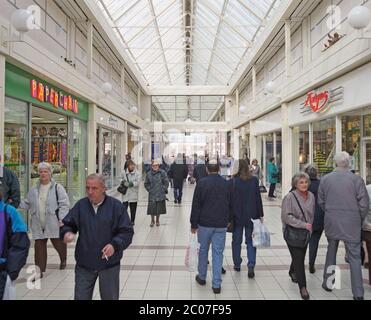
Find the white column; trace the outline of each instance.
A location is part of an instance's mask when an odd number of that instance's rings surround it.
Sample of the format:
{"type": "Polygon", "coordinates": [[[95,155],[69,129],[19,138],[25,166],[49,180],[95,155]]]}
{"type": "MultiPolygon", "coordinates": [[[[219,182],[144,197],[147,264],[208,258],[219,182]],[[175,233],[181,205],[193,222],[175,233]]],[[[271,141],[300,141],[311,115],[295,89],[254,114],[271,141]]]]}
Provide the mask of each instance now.
{"type": "Polygon", "coordinates": [[[314,157],[313,146],[313,125],[311,122],[309,125],[309,160],[312,165],[314,157]]]}
{"type": "Polygon", "coordinates": [[[93,75],[93,26],[92,21],[89,20],[88,22],[87,33],[87,77],[90,79],[92,79],[93,75]]]}
{"type": "Polygon", "coordinates": [[[306,67],[310,62],[310,27],[308,17],[306,17],[302,22],[302,41],[303,61],[303,67],[306,67]]]}
{"type": "MultiPolygon", "coordinates": [[[[239,113],[240,106],[239,95],[239,90],[237,87],[235,94],[235,98],[237,111],[237,115],[239,115],[240,111],[239,113]]],[[[232,104],[229,104],[229,108],[233,107],[232,106],[232,104]]],[[[230,120],[232,119],[231,117],[230,120]]]]}
{"type": "Polygon", "coordinates": [[[240,149],[239,144],[239,138],[240,136],[239,131],[238,129],[234,129],[232,130],[233,138],[233,158],[236,159],[240,159],[240,155],[239,153],[240,149]]]}
{"type": "Polygon", "coordinates": [[[88,162],[88,170],[87,174],[91,174],[96,172],[96,154],[97,144],[96,140],[97,122],[97,106],[94,104],[90,104],[89,107],[88,128],[88,148],[87,153],[88,151],[88,158],[87,156],[88,162]]]}
{"type": "Polygon", "coordinates": [[[341,117],[342,116],[338,115],[336,117],[336,152],[337,153],[342,151],[342,126],[341,117]]]}
{"type": "Polygon", "coordinates": [[[291,60],[292,62],[291,55],[291,29],[290,22],[291,21],[287,20],[285,22],[285,54],[286,72],[286,76],[287,78],[291,77],[291,60]]]}
{"type": "Polygon", "coordinates": [[[300,156],[299,143],[300,130],[299,126],[297,127],[292,128],[292,153],[293,169],[293,173],[295,172],[299,172],[300,168],[300,164],[299,159],[300,156]]]}
{"type": "Polygon", "coordinates": [[[254,159],[254,158],[258,159],[257,156],[257,138],[255,134],[255,123],[254,121],[250,121],[250,127],[249,142],[250,156],[250,160],[254,159]]]}
{"type": "Polygon", "coordinates": [[[255,102],[256,100],[256,82],[257,84],[256,77],[256,68],[254,64],[252,67],[252,101],[255,102]]]}
{"type": "Polygon", "coordinates": [[[263,167],[263,174],[265,178],[265,182],[266,181],[267,173],[267,167],[266,148],[266,137],[264,134],[261,138],[261,142],[263,157],[262,156],[263,160],[261,166],[262,169],[263,167]]]}
{"type": "Polygon", "coordinates": [[[291,188],[291,181],[293,173],[293,156],[292,158],[293,150],[293,143],[292,130],[288,124],[288,104],[284,103],[281,108],[282,108],[281,112],[282,116],[282,141],[285,143],[282,143],[282,195],[287,194],[291,188]]]}
{"type": "Polygon", "coordinates": [[[125,85],[125,68],[123,65],[121,68],[121,93],[122,101],[123,103],[127,101],[125,85]]]}
{"type": "Polygon", "coordinates": [[[137,113],[140,118],[141,116],[141,92],[140,88],[138,88],[137,99],[137,107],[138,111],[137,113]]]}
{"type": "Polygon", "coordinates": [[[124,123],[124,135],[123,133],[124,143],[123,150],[124,152],[123,157],[125,157],[125,156],[128,152],[128,124],[126,120],[124,123]]]}
{"type": "Polygon", "coordinates": [[[4,56],[0,54],[0,178],[3,175],[2,168],[4,161],[4,150],[5,144],[4,140],[5,112],[5,80],[6,66],[5,64],[6,60],[4,56]]]}

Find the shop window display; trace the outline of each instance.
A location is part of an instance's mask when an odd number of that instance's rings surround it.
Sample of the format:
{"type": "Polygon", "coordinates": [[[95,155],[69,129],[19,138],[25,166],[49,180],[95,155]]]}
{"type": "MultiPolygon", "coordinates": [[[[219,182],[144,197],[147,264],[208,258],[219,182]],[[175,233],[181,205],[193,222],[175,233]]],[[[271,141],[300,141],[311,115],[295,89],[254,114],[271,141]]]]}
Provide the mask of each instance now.
{"type": "Polygon", "coordinates": [[[361,116],[343,116],[342,119],[342,149],[350,154],[351,158],[351,167],[356,173],[360,173],[360,150],[361,128],[361,116]]]}
{"type": "Polygon", "coordinates": [[[335,154],[336,142],[335,144],[336,134],[335,119],[327,119],[314,123],[313,124],[313,160],[317,167],[320,175],[322,176],[333,171],[334,166],[333,162],[333,158],[335,154]]]}
{"type": "Polygon", "coordinates": [[[15,173],[19,180],[21,192],[21,197],[24,197],[28,191],[28,170],[26,165],[28,161],[28,104],[8,97],[5,97],[5,108],[4,147],[4,165],[15,173]]]}
{"type": "Polygon", "coordinates": [[[371,115],[365,115],[363,118],[363,133],[364,137],[371,137],[371,115]]]}
{"type": "Polygon", "coordinates": [[[308,164],[310,160],[309,135],[309,125],[303,125],[299,127],[299,167],[300,171],[303,171],[304,167],[308,164]]]}

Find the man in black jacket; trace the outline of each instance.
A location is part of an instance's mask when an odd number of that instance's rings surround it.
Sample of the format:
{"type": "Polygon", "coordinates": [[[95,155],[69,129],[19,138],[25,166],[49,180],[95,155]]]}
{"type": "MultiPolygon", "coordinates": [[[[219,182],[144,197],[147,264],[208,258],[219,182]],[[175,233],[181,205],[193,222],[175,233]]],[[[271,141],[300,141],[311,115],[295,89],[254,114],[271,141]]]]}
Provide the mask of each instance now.
{"type": "Polygon", "coordinates": [[[21,200],[20,190],[20,186],[19,181],[16,175],[10,170],[5,167],[0,167],[0,190],[2,190],[3,196],[3,202],[6,204],[10,204],[16,208],[18,208],[21,200]]]}
{"type": "Polygon", "coordinates": [[[64,225],[61,229],[60,236],[66,243],[74,241],[74,235],[79,232],[75,253],[76,264],[75,273],[75,300],[91,300],[93,295],[94,288],[97,278],[99,278],[100,295],[103,300],[118,300],[119,296],[119,289],[120,261],[123,255],[123,251],[131,244],[134,232],[127,211],[120,201],[105,194],[105,186],[103,176],[96,174],[92,174],[87,177],[86,184],[87,197],[79,200],[63,220],[64,225]]]}
{"type": "Polygon", "coordinates": [[[202,156],[200,156],[196,166],[195,167],[193,173],[193,178],[195,178],[196,182],[197,183],[200,179],[205,177],[208,175],[207,170],[205,163],[205,158],[202,156]]]}
{"type": "Polygon", "coordinates": [[[219,163],[215,160],[210,160],[208,166],[209,175],[198,182],[194,193],[190,220],[192,233],[197,233],[200,246],[199,253],[198,274],[195,280],[201,285],[206,285],[208,254],[210,243],[212,244],[212,289],[215,294],[221,293],[221,276],[227,226],[232,221],[231,190],[227,181],[219,175],[219,163]]]}
{"type": "Polygon", "coordinates": [[[175,205],[177,203],[181,204],[182,196],[183,185],[184,181],[187,177],[188,173],[188,169],[186,164],[184,164],[183,158],[181,154],[178,154],[177,159],[171,164],[170,169],[168,174],[169,178],[173,179],[174,195],[174,201],[175,205]]]}

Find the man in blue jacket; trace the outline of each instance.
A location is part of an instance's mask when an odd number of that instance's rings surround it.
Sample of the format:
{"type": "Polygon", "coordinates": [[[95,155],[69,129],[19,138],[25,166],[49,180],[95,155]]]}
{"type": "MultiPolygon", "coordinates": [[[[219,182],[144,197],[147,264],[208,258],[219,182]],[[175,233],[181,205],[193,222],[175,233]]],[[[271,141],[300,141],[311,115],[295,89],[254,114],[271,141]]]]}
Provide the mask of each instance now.
{"type": "Polygon", "coordinates": [[[119,280],[120,270],[120,261],[123,255],[123,251],[131,244],[134,232],[127,211],[122,203],[118,200],[105,194],[106,187],[105,186],[103,176],[96,174],[92,174],[87,177],[86,184],[86,189],[87,197],[78,201],[63,220],[64,225],[61,229],[60,236],[67,243],[72,242],[76,233],[79,232],[75,253],[76,264],[75,271],[75,300],[91,300],[93,295],[94,288],[96,280],[99,278],[100,295],[103,300],[118,300],[120,284],[119,280]]]}
{"type": "Polygon", "coordinates": [[[199,253],[198,274],[195,280],[201,285],[206,285],[208,254],[210,243],[212,244],[212,289],[215,294],[219,294],[221,291],[223,254],[225,246],[226,234],[227,227],[232,219],[231,200],[231,191],[227,181],[219,175],[219,163],[215,160],[210,160],[207,167],[209,175],[200,180],[197,184],[194,193],[190,220],[192,233],[197,233],[200,246],[199,253]]]}
{"type": "Polygon", "coordinates": [[[21,216],[13,206],[4,203],[3,198],[3,191],[0,187],[0,301],[3,298],[7,280],[9,276],[11,281],[16,281],[21,270],[26,263],[30,245],[30,241],[27,234],[27,228],[21,216]]]}

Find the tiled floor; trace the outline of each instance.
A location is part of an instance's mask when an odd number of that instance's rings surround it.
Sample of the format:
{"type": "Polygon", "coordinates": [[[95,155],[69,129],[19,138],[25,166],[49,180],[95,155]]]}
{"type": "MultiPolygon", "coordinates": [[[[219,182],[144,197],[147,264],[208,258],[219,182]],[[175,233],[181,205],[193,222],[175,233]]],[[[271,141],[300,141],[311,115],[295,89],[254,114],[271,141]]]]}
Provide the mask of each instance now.
{"type": "MultiPolygon", "coordinates": [[[[120,299],[176,299],[185,300],[214,299],[218,300],[249,299],[277,299],[281,300],[300,299],[297,285],[291,282],[288,276],[288,269],[290,261],[289,253],[282,237],[279,200],[269,201],[264,194],[265,222],[271,233],[271,248],[258,250],[257,256],[256,277],[252,280],[247,278],[247,269],[244,265],[240,273],[233,271],[233,265],[231,249],[231,235],[227,233],[227,242],[224,263],[227,273],[223,276],[222,291],[220,295],[213,294],[211,290],[211,272],[208,273],[207,286],[201,287],[194,281],[195,273],[188,272],[184,266],[185,249],[189,238],[189,221],[190,209],[194,187],[186,184],[184,191],[184,197],[182,205],[174,205],[172,194],[168,194],[170,199],[167,203],[168,214],[161,217],[161,226],[149,228],[150,219],[146,214],[146,206],[147,194],[141,186],[140,196],[133,243],[125,253],[122,261],[120,283],[120,299]]],[[[26,284],[28,276],[26,267],[22,272],[20,278],[17,282],[17,299],[43,300],[64,300],[73,299],[74,283],[74,245],[69,245],[68,250],[68,262],[67,269],[62,271],[58,270],[59,264],[57,254],[49,243],[48,254],[48,269],[40,284],[40,289],[28,289],[26,284]]],[[[338,257],[341,269],[341,289],[328,293],[321,288],[321,281],[326,250],[326,238],[322,237],[317,260],[317,273],[313,275],[307,272],[308,290],[313,300],[353,299],[350,287],[350,274],[347,266],[344,262],[344,248],[340,246],[338,257]]],[[[363,270],[365,285],[365,299],[371,299],[371,288],[366,281],[368,274],[367,270],[363,270]]],[[[28,260],[28,265],[32,265],[34,252],[31,248],[28,260]]],[[[94,299],[100,299],[98,285],[95,289],[94,299]]],[[[242,257],[246,263],[246,251],[243,245],[242,257]]]]}

